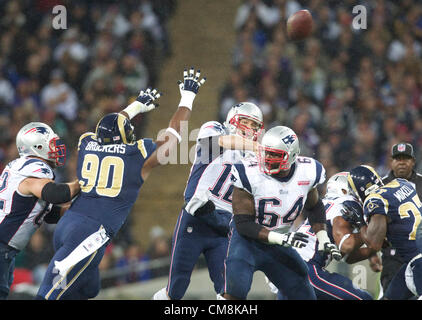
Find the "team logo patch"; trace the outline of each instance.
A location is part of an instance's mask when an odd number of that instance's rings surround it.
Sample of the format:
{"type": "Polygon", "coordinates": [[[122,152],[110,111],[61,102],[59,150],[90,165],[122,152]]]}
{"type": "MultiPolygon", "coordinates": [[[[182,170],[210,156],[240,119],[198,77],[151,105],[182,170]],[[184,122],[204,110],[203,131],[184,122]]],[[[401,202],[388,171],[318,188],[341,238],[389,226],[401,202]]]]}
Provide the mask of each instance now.
{"type": "Polygon", "coordinates": [[[33,132],[37,132],[43,134],[47,134],[49,133],[47,128],[43,127],[37,127],[30,129],[24,133],[27,134],[33,132]]]}
{"type": "Polygon", "coordinates": [[[289,135],[283,138],[282,140],[286,145],[290,145],[290,144],[294,143],[297,137],[297,136],[293,134],[294,135],[289,135]]]}
{"type": "Polygon", "coordinates": [[[298,181],[298,185],[309,185],[310,183],[310,181],[298,181]]]}
{"type": "Polygon", "coordinates": [[[404,152],[406,148],[405,144],[399,144],[398,147],[398,151],[400,152],[404,152]]]}
{"type": "Polygon", "coordinates": [[[379,207],[379,205],[371,201],[370,200],[366,206],[367,210],[370,212],[371,212],[377,208],[379,207]]]}

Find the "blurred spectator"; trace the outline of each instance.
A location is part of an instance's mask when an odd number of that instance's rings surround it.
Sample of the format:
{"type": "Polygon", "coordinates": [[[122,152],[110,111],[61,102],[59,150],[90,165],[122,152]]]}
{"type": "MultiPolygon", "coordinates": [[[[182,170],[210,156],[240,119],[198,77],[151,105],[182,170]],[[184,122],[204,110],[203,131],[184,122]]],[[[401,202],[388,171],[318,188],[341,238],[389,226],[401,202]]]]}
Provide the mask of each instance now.
{"type": "Polygon", "coordinates": [[[371,164],[385,172],[387,165],[388,146],[398,140],[413,142],[417,151],[422,149],[422,31],[422,6],[419,1],[411,0],[400,2],[387,0],[359,3],[353,0],[342,2],[335,1],[245,0],[239,5],[234,21],[237,40],[234,47],[232,75],[221,91],[219,116],[221,120],[231,104],[240,98],[255,102],[260,106],[264,114],[267,128],[277,125],[287,125],[295,130],[301,142],[301,154],[320,158],[329,175],[363,163],[371,164]],[[285,24],[289,16],[301,9],[309,9],[314,19],[313,35],[306,40],[293,42],[287,39],[285,24]],[[355,30],[352,25],[352,9],[355,4],[365,5],[369,16],[367,30],[355,30]]]}
{"type": "Polygon", "coordinates": [[[52,247],[52,234],[46,232],[39,228],[34,234],[31,239],[27,247],[24,251],[24,267],[32,271],[32,277],[34,284],[39,285],[42,281],[50,260],[54,253],[52,247]]]}
{"type": "Polygon", "coordinates": [[[125,250],[124,256],[123,256],[116,261],[115,268],[121,268],[121,272],[122,276],[117,280],[119,285],[147,280],[151,278],[151,272],[148,268],[145,270],[139,270],[140,263],[145,263],[149,261],[149,257],[142,252],[142,248],[137,244],[134,243],[129,245],[125,250]]]}
{"type": "MultiPolygon", "coordinates": [[[[66,141],[68,156],[68,166],[56,170],[56,180],[60,182],[66,180],[75,178],[76,154],[75,150],[79,138],[82,133],[93,130],[98,120],[104,113],[117,111],[137,95],[140,89],[153,86],[159,78],[163,60],[171,55],[171,40],[168,35],[167,24],[177,5],[177,0],[107,1],[25,1],[0,1],[0,31],[0,171],[12,159],[18,157],[15,142],[17,132],[25,124],[32,121],[45,121],[66,141]],[[68,20],[68,30],[55,30],[52,26],[52,8],[58,4],[64,4],[67,10],[68,20]]],[[[120,232],[109,263],[114,264],[114,259],[121,256],[116,254],[129,243],[132,243],[130,227],[125,227],[120,232]]],[[[44,255],[39,251],[42,239],[35,235],[33,245],[29,250],[40,252],[39,257],[44,255]]],[[[146,121],[145,116],[135,119],[137,130],[141,130],[140,122],[146,121]]],[[[52,243],[48,241],[43,244],[46,255],[52,247],[52,243]]],[[[30,260],[37,261],[35,256],[30,260]]]]}
{"type": "Polygon", "coordinates": [[[76,93],[64,80],[64,75],[62,70],[54,69],[51,74],[50,83],[42,89],[41,94],[41,102],[46,111],[49,113],[55,114],[56,113],[62,116],[67,120],[70,121],[74,120],[77,116],[78,102],[76,93]]]}
{"type": "MultiPolygon", "coordinates": [[[[155,226],[151,228],[150,233],[149,245],[146,253],[151,261],[157,259],[164,258],[168,257],[170,263],[171,245],[171,238],[165,234],[163,229],[159,226],[155,226]]],[[[163,276],[167,276],[169,272],[169,264],[163,264],[165,265],[155,268],[151,268],[151,276],[154,278],[163,276]]]]}

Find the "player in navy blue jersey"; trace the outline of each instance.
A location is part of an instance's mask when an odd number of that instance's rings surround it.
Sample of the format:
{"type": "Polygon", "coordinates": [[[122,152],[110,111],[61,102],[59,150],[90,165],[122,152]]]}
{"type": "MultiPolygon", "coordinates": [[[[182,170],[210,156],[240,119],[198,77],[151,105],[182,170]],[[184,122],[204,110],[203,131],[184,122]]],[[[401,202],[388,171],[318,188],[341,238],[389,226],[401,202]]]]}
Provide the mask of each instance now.
{"type": "Polygon", "coordinates": [[[421,212],[422,204],[413,185],[408,180],[397,178],[384,185],[380,177],[372,167],[362,165],[351,170],[348,178],[349,184],[354,193],[363,203],[364,218],[367,225],[361,228],[361,236],[368,247],[378,252],[386,244],[385,239],[395,248],[404,262],[402,266],[393,278],[384,295],[384,299],[393,300],[404,300],[414,296],[420,297],[422,293],[422,253],[416,243],[416,232],[421,220],[421,212]]]}
{"type": "Polygon", "coordinates": [[[169,126],[165,133],[159,136],[156,142],[149,139],[136,139],[130,121],[137,114],[150,111],[156,107],[155,101],[162,95],[155,90],[141,91],[137,99],[120,113],[107,114],[98,122],[95,133],[85,133],[79,138],[77,173],[81,188],[80,194],[57,226],[54,236],[54,244],[55,254],[49,265],[37,295],[37,299],[87,299],[95,297],[100,289],[99,264],[103,256],[107,244],[117,233],[126,219],[138,195],[139,190],[153,168],[161,164],[160,155],[167,154],[180,142],[180,121],[187,121],[190,117],[193,102],[200,86],[205,82],[205,78],[199,80],[200,72],[192,69],[184,71],[184,81],[179,83],[181,98],[178,109],[171,118],[169,126]]]}

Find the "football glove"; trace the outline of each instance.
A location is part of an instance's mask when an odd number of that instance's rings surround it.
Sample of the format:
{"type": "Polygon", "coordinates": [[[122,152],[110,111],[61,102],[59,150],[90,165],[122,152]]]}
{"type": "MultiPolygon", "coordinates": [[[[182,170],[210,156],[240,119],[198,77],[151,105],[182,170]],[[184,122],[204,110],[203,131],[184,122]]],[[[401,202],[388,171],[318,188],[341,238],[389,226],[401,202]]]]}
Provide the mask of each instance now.
{"type": "Polygon", "coordinates": [[[149,88],[145,90],[146,91],[141,90],[138,97],[129,105],[122,111],[126,112],[130,119],[134,118],[134,117],[140,113],[144,113],[150,111],[159,105],[152,103],[159,98],[162,94],[157,92],[157,89],[152,90],[149,88]]]}
{"type": "Polygon", "coordinates": [[[342,259],[342,255],[340,251],[335,244],[331,243],[326,231],[325,230],[321,230],[316,233],[316,234],[318,241],[318,251],[322,256],[325,252],[326,253],[332,258],[338,261],[342,259]]]}
{"type": "Polygon", "coordinates": [[[192,110],[193,100],[194,102],[195,97],[199,90],[200,86],[204,84],[206,80],[205,77],[199,80],[200,74],[200,70],[195,71],[195,70],[192,66],[189,71],[186,68],[183,73],[183,78],[184,78],[183,82],[179,80],[178,83],[181,96],[181,101],[180,99],[179,107],[186,107],[192,110]]]}
{"type": "Polygon", "coordinates": [[[147,88],[145,91],[141,90],[136,100],[142,104],[140,108],[140,113],[144,113],[150,111],[159,106],[159,104],[153,102],[156,100],[160,98],[162,94],[163,93],[158,93],[156,89],[151,90],[151,88],[147,88]]]}
{"type": "Polygon", "coordinates": [[[341,211],[343,219],[350,223],[352,227],[359,229],[363,226],[365,225],[365,223],[363,217],[363,211],[361,206],[357,203],[353,201],[345,201],[343,204],[343,208],[341,211]]]}
{"type": "MultiPolygon", "coordinates": [[[[210,197],[210,193],[208,189],[206,192],[200,192],[196,194],[191,198],[189,202],[185,204],[184,208],[187,212],[193,216],[195,215],[198,209],[204,206],[208,203],[210,197]]],[[[205,210],[209,208],[210,207],[207,207],[202,210],[205,210]]],[[[207,204],[210,205],[212,204],[207,204]]]]}
{"type": "Polygon", "coordinates": [[[342,259],[342,255],[340,251],[335,244],[326,242],[327,243],[324,243],[323,249],[322,251],[329,254],[331,257],[337,261],[339,261],[342,259]]]}
{"type": "Polygon", "coordinates": [[[281,245],[285,247],[292,247],[301,248],[305,246],[308,242],[308,235],[300,232],[290,232],[281,234],[276,231],[272,232],[271,230],[268,236],[268,242],[273,244],[277,244],[281,245]]]}

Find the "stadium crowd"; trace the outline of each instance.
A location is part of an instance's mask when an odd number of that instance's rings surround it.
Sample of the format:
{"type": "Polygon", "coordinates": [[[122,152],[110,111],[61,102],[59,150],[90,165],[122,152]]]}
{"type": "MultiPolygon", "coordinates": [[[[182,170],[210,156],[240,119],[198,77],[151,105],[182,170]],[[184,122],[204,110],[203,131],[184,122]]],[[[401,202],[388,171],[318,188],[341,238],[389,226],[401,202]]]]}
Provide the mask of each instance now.
{"type": "MultiPolygon", "coordinates": [[[[362,163],[373,165],[380,174],[386,174],[392,145],[400,141],[412,142],[418,160],[422,155],[422,5],[418,0],[337,1],[333,0],[245,0],[239,7],[233,22],[237,38],[233,51],[230,77],[219,93],[218,119],[222,122],[232,104],[242,101],[253,101],[263,109],[266,128],[281,124],[291,127],[299,135],[301,154],[314,157],[324,164],[328,176],[362,163]],[[288,42],[285,24],[287,17],[303,8],[311,10],[314,20],[313,37],[301,42],[288,42]],[[367,10],[367,29],[356,30],[352,26],[355,5],[364,5],[367,10]]],[[[0,170],[18,155],[15,143],[16,132],[26,123],[39,120],[48,124],[67,142],[68,164],[58,171],[57,181],[74,179],[76,160],[74,151],[80,134],[92,129],[102,114],[119,110],[138,94],[140,88],[157,85],[161,61],[171,55],[171,42],[168,36],[167,23],[176,9],[176,0],[87,1],[21,0],[0,2],[0,170]],[[52,26],[52,6],[64,4],[68,15],[68,30],[55,30],[52,26]]],[[[17,262],[17,267],[33,270],[32,278],[37,279],[35,260],[40,265],[47,263],[49,258],[37,253],[43,242],[50,241],[51,232],[47,228],[40,230],[41,239],[36,236],[17,262]]],[[[145,252],[129,245],[127,252],[120,254],[116,265],[127,265],[131,259],[141,260],[158,253],[145,252]]],[[[125,227],[116,241],[133,244],[129,228],[125,227]]],[[[118,278],[113,284],[155,276],[144,274],[127,280],[118,278]]],[[[135,128],[143,128],[139,124],[148,119],[141,116],[135,119],[135,128]]],[[[105,255],[104,269],[116,264],[105,255]]],[[[167,249],[161,244],[161,257],[167,249]]],[[[422,171],[421,163],[415,169],[422,171]]]]}
{"type": "MultiPolygon", "coordinates": [[[[401,141],[411,142],[415,148],[417,160],[422,156],[422,59],[422,5],[419,1],[407,0],[398,2],[383,0],[372,1],[272,0],[246,0],[239,6],[234,22],[237,38],[232,57],[232,68],[229,78],[220,93],[220,120],[223,120],[229,108],[237,101],[254,101],[264,112],[266,128],[281,124],[291,127],[298,135],[301,146],[301,154],[313,157],[322,162],[327,170],[327,176],[363,163],[373,165],[381,175],[388,173],[388,162],[391,157],[391,145],[401,141]],[[286,20],[292,13],[305,8],[311,12],[314,19],[313,36],[305,41],[291,42],[286,35],[286,20]],[[352,9],[358,4],[366,7],[367,29],[354,29],[352,23],[355,16],[352,9]]],[[[422,169],[420,163],[416,171],[422,169]]]]}
{"type": "MultiPolygon", "coordinates": [[[[138,95],[140,89],[155,86],[158,80],[161,62],[171,55],[171,45],[167,31],[167,23],[176,8],[176,0],[107,1],[51,0],[21,0],[17,1],[4,1],[0,3],[0,113],[0,172],[10,160],[18,157],[15,140],[18,131],[23,125],[32,121],[41,121],[51,126],[67,144],[67,165],[56,170],[56,181],[65,181],[76,178],[76,148],[80,134],[92,130],[102,115],[119,110],[138,95]],[[55,5],[63,5],[66,10],[66,29],[54,29],[52,22],[55,16],[52,12],[55,5]]],[[[37,233],[26,250],[21,253],[16,263],[15,284],[21,279],[38,284],[52,255],[51,240],[53,227],[43,226],[37,233]],[[44,246],[42,256],[38,251],[44,246]]],[[[124,226],[114,244],[111,267],[126,265],[125,254],[121,249],[134,244],[130,228],[124,226]]],[[[141,136],[141,123],[148,120],[140,115],[134,122],[137,136],[141,136]]],[[[145,253],[132,249],[126,256],[135,254],[145,260],[156,252],[145,253]]],[[[118,284],[127,281],[119,279],[118,284]]]]}

